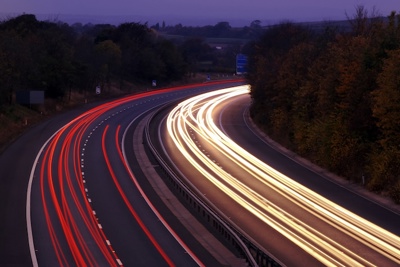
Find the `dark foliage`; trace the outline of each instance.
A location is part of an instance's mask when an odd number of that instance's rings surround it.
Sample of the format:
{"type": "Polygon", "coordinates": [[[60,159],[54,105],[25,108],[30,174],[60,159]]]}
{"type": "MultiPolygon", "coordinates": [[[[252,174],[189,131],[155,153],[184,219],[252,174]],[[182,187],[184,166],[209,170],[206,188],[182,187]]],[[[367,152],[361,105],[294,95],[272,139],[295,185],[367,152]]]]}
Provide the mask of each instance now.
{"type": "Polygon", "coordinates": [[[251,116],[269,135],[289,148],[338,174],[360,183],[365,181],[368,188],[391,195],[396,202],[400,200],[400,163],[400,130],[399,126],[400,114],[400,16],[393,12],[387,19],[379,17],[367,17],[368,13],[362,7],[358,7],[355,15],[350,21],[351,30],[344,31],[328,25],[325,30],[314,31],[293,23],[285,23],[269,28],[255,44],[249,62],[247,79],[251,86],[251,95],[253,102],[251,109],[251,116]]]}
{"type": "Polygon", "coordinates": [[[112,83],[124,80],[129,82],[148,83],[153,79],[158,79],[162,84],[181,79],[187,74],[186,65],[181,52],[169,41],[159,37],[153,30],[144,25],[136,23],[127,23],[117,26],[105,24],[101,25],[86,25],[76,24],[72,26],[60,22],[38,21],[34,15],[22,15],[0,23],[0,106],[3,104],[12,103],[15,90],[44,90],[47,98],[64,99],[73,89],[82,92],[94,89],[98,84],[105,88],[112,83]]]}
{"type": "Polygon", "coordinates": [[[233,74],[235,70],[235,55],[240,52],[247,37],[259,35],[261,31],[260,21],[254,21],[250,26],[243,29],[234,29],[225,21],[209,27],[177,27],[157,26],[149,27],[145,24],[131,22],[118,25],[104,24],[93,25],[76,23],[71,26],[57,21],[38,21],[34,15],[25,14],[20,16],[0,22],[0,107],[5,104],[12,104],[16,90],[44,90],[46,97],[59,100],[69,99],[73,90],[82,93],[93,92],[96,86],[106,89],[118,85],[120,90],[124,90],[124,84],[151,84],[151,80],[157,80],[157,85],[166,85],[172,82],[177,81],[200,72],[220,72],[233,74]],[[179,31],[180,35],[188,35],[180,43],[165,37],[165,32],[173,33],[179,31]],[[242,41],[230,40],[224,43],[224,39],[215,39],[218,44],[211,44],[206,41],[207,36],[222,38],[240,37],[242,41]],[[215,47],[220,45],[221,40],[224,46],[222,50],[215,47]]]}

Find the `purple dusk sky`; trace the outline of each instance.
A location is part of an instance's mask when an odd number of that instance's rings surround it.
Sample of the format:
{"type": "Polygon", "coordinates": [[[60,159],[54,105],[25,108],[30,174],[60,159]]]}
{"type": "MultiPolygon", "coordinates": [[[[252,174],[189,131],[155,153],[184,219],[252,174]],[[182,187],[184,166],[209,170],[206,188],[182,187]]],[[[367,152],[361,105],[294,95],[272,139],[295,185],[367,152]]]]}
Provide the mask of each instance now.
{"type": "Polygon", "coordinates": [[[17,15],[24,13],[32,13],[38,15],[58,16],[67,15],[116,16],[126,16],[135,17],[146,21],[181,20],[183,25],[187,21],[193,20],[206,22],[208,21],[246,21],[250,22],[257,19],[263,22],[273,22],[285,20],[296,21],[313,21],[346,19],[346,13],[353,16],[356,6],[362,5],[371,13],[374,7],[382,15],[387,16],[392,11],[400,12],[400,0],[0,0],[0,13],[6,14],[17,15]]]}

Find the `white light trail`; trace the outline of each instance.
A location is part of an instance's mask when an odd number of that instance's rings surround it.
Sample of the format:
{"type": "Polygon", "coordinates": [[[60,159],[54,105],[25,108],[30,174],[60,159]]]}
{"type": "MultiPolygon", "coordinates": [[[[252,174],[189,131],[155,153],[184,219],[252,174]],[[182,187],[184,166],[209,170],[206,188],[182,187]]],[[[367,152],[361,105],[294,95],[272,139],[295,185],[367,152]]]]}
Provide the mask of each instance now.
{"type": "Polygon", "coordinates": [[[189,99],[181,103],[171,111],[167,119],[167,127],[169,135],[181,153],[200,173],[224,193],[265,223],[269,225],[327,266],[374,266],[374,264],[356,254],[323,233],[318,231],[282,209],[230,174],[201,150],[200,143],[210,145],[220,153],[265,186],[271,188],[291,202],[328,224],[388,258],[394,262],[400,265],[400,241],[399,237],[377,226],[321,196],[275,170],[246,151],[225,135],[215,124],[213,120],[213,114],[216,108],[231,98],[249,93],[249,86],[240,86],[206,93],[189,99]]]}

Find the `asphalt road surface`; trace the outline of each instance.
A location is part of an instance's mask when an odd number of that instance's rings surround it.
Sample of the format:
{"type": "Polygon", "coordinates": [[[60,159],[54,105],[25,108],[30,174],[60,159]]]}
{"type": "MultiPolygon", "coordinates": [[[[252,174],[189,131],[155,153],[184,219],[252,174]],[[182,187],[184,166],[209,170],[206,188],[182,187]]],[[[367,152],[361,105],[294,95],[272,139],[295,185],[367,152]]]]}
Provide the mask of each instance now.
{"type": "Polygon", "coordinates": [[[269,143],[252,127],[247,115],[250,98],[248,94],[225,98],[231,91],[202,98],[195,98],[182,104],[171,113],[160,129],[162,142],[171,161],[183,174],[185,179],[200,191],[205,200],[217,207],[238,229],[247,235],[263,248],[288,266],[296,266],[300,263],[304,266],[334,265],[353,266],[399,266],[400,232],[400,218],[399,214],[381,205],[376,201],[365,198],[360,194],[346,188],[341,184],[321,174],[311,167],[291,158],[269,143]],[[252,158],[254,154],[261,162],[252,158]]]}
{"type": "Polygon", "coordinates": [[[9,146],[7,150],[0,155],[0,211],[2,215],[0,223],[0,266],[58,266],[62,264],[78,265],[137,266],[178,266],[220,265],[219,261],[205,249],[179,221],[174,219],[154,192],[150,190],[142,173],[132,174],[129,169],[140,169],[127,165],[126,155],[132,155],[132,136],[126,136],[128,132],[135,128],[143,116],[157,106],[203,92],[215,89],[223,85],[209,83],[204,85],[194,87],[176,88],[155,93],[149,92],[139,96],[133,96],[96,106],[89,106],[60,115],[34,127],[9,146]],[[143,187],[149,190],[143,194],[143,187]]]}

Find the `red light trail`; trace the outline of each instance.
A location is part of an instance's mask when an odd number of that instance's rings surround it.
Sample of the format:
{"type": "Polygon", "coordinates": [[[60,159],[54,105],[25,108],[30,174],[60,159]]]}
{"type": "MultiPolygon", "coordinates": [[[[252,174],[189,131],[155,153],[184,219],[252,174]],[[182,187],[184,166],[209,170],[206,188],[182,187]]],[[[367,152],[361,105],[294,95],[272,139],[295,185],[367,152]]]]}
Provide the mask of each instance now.
{"type": "MultiPolygon", "coordinates": [[[[121,110],[120,105],[126,105],[133,101],[163,93],[174,92],[184,89],[195,88],[200,85],[190,85],[148,92],[126,97],[100,105],[85,112],[71,121],[53,135],[43,147],[32,170],[28,191],[27,214],[28,231],[32,261],[34,266],[38,266],[34,238],[37,233],[32,232],[31,217],[31,191],[35,177],[39,177],[39,184],[43,217],[47,228],[45,233],[41,231],[41,235],[48,235],[58,266],[96,266],[106,264],[110,266],[122,266],[123,262],[118,256],[106,234],[107,230],[103,228],[92,206],[92,201],[89,196],[84,169],[84,157],[87,142],[91,135],[100,125],[104,128],[101,140],[102,155],[112,180],[124,203],[143,231],[161,256],[169,266],[175,266],[173,262],[148,229],[131,204],[119,182],[109,158],[106,147],[106,135],[110,128],[109,124],[104,127],[103,122],[108,119],[106,115],[114,110],[121,110]],[[85,141],[84,135],[88,135],[85,141]]],[[[118,139],[121,127],[118,126],[115,133],[115,147],[124,168],[137,188],[146,200],[149,206],[171,234],[198,265],[203,266],[201,262],[176,234],[161,216],[147,198],[135,179],[122,153],[118,139]]],[[[226,83],[224,82],[208,83],[211,84],[226,83]]]]}

